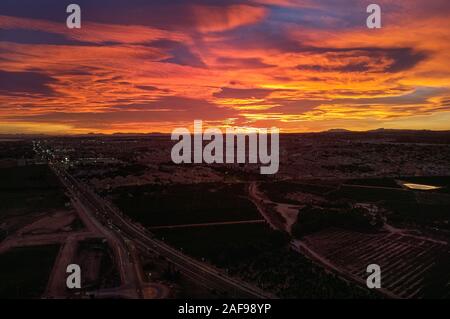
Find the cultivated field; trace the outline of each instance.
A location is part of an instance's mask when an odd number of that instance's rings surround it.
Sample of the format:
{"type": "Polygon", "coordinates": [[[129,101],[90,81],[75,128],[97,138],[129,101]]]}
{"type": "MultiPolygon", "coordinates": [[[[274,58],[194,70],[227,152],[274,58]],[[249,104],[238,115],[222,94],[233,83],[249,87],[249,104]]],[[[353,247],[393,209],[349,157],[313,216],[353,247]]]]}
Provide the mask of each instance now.
{"type": "Polygon", "coordinates": [[[303,243],[313,253],[320,255],[321,261],[325,264],[330,264],[347,275],[365,284],[367,276],[366,267],[370,264],[379,264],[382,272],[382,288],[386,293],[403,298],[428,298],[433,297],[450,298],[450,252],[448,244],[424,238],[396,233],[367,234],[337,229],[327,229],[301,238],[303,243]]]}
{"type": "Polygon", "coordinates": [[[42,246],[38,247],[34,247],[16,248],[0,255],[0,298],[12,299],[19,298],[39,298],[45,290],[49,276],[59,249],[59,246],[42,246]]]}
{"type": "Polygon", "coordinates": [[[289,241],[284,233],[273,231],[268,225],[262,224],[247,225],[242,224],[238,225],[212,226],[210,227],[160,230],[156,234],[175,247],[193,256],[207,261],[228,271],[230,275],[239,277],[283,298],[373,298],[378,296],[371,292],[343,280],[332,274],[325,271],[305,257],[289,248],[289,241]]]}
{"type": "Polygon", "coordinates": [[[201,184],[179,185],[168,186],[152,185],[125,187],[120,187],[114,190],[112,195],[115,203],[124,213],[146,226],[168,226],[173,225],[253,220],[262,219],[256,208],[246,197],[246,184],[231,184],[203,183],[201,184]]]}

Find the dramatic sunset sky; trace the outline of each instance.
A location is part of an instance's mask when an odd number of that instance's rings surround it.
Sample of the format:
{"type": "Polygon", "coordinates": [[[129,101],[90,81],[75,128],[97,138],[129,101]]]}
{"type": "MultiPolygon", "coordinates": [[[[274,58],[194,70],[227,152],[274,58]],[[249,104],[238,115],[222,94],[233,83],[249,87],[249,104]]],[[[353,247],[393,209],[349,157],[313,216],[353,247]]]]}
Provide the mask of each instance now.
{"type": "Polygon", "coordinates": [[[45,133],[64,134],[98,132],[170,132],[174,127],[191,126],[194,119],[201,119],[211,126],[227,126],[278,127],[284,132],[320,131],[335,128],[366,130],[378,128],[450,129],[450,0],[376,0],[370,1],[338,0],[154,0],[0,0],[0,133],[45,133]],[[366,26],[366,8],[372,1],[382,7],[382,30],[369,30],[366,26]],[[82,12],[82,29],[66,28],[66,6],[71,3],[80,4],[82,12]]]}

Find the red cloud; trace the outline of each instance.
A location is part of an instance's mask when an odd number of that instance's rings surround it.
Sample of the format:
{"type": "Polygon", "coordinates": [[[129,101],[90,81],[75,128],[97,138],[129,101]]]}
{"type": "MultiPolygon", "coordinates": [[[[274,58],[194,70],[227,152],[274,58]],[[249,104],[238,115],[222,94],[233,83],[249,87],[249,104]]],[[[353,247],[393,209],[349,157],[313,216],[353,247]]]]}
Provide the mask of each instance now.
{"type": "Polygon", "coordinates": [[[241,26],[255,23],[260,21],[266,17],[267,12],[266,8],[246,5],[232,5],[227,7],[211,6],[194,6],[191,8],[198,30],[202,32],[213,32],[229,30],[241,26]]]}

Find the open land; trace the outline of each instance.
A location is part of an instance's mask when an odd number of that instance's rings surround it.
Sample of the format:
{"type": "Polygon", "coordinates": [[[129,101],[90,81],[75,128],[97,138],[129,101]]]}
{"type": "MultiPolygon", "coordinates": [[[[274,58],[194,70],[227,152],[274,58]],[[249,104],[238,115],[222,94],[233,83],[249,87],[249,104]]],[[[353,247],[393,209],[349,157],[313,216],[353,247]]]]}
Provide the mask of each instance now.
{"type": "Polygon", "coordinates": [[[101,135],[45,138],[1,141],[5,145],[0,162],[0,199],[0,259],[20,249],[40,249],[44,247],[59,247],[43,294],[34,293],[23,297],[55,297],[138,298],[244,296],[297,298],[449,298],[450,279],[448,275],[450,230],[450,132],[378,131],[362,133],[349,132],[282,135],[280,141],[280,172],[274,176],[260,176],[258,164],[175,165],[171,162],[170,151],[173,144],[168,135],[101,135]],[[64,288],[65,266],[73,261],[86,269],[82,290],[75,293],[64,288]],[[366,267],[374,262],[383,270],[382,289],[375,291],[366,288],[366,267]]]}

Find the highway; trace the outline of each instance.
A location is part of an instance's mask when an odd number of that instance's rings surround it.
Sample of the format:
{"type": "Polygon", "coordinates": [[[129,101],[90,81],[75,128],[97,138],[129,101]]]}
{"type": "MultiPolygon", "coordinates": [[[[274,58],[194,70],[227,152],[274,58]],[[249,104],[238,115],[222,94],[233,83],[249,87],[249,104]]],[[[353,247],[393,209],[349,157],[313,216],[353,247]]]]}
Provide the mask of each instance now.
{"type": "Polygon", "coordinates": [[[260,289],[238,279],[230,277],[220,270],[188,256],[157,239],[149,231],[122,215],[122,213],[109,202],[97,195],[87,186],[70,175],[62,165],[49,163],[55,173],[69,189],[74,201],[94,212],[95,221],[96,227],[101,229],[109,235],[107,238],[117,245],[120,258],[121,277],[126,282],[133,283],[136,287],[137,297],[142,296],[142,289],[139,283],[139,276],[136,272],[136,268],[130,259],[132,254],[124,246],[128,240],[133,243],[135,247],[147,252],[152,252],[162,257],[173,265],[184,275],[222,297],[262,299],[276,298],[260,289]],[[125,257],[123,254],[126,250],[125,257]]]}
{"type": "Polygon", "coordinates": [[[143,298],[142,289],[144,284],[135,270],[134,261],[125,242],[122,237],[117,235],[114,231],[105,227],[99,218],[99,210],[95,202],[88,196],[86,196],[86,192],[82,191],[82,186],[74,179],[61,167],[55,164],[49,163],[50,167],[59,178],[63,184],[68,189],[73,205],[77,210],[80,217],[87,228],[96,233],[102,234],[107,240],[116,258],[116,263],[119,271],[122,284],[121,288],[125,290],[134,292],[130,295],[136,298],[143,298]]]}

